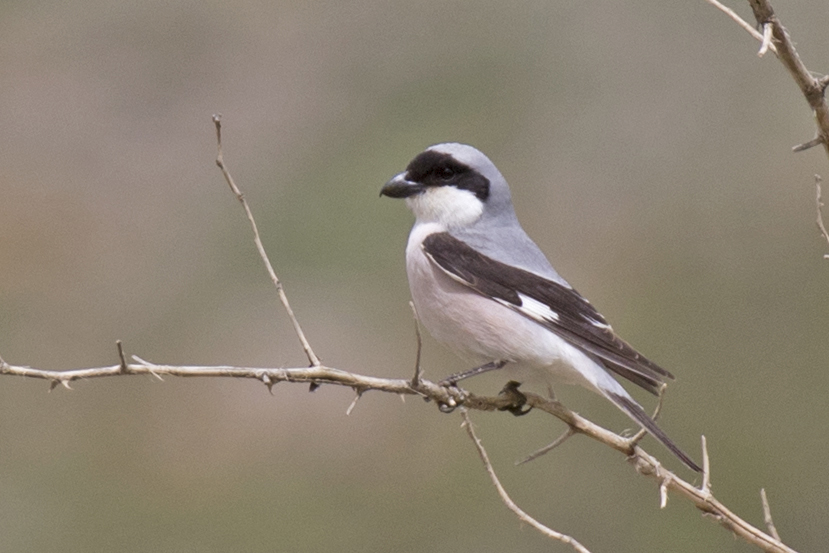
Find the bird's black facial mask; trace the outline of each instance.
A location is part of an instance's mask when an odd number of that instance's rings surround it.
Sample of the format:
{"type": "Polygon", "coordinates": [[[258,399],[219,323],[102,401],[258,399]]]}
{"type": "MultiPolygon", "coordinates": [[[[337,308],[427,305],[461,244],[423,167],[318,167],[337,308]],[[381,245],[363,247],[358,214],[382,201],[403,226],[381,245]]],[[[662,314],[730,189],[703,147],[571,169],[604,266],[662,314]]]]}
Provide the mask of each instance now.
{"type": "Polygon", "coordinates": [[[418,184],[425,188],[443,186],[454,186],[459,189],[471,191],[480,201],[485,201],[489,196],[490,183],[488,179],[468,166],[458,161],[450,154],[437,151],[427,150],[413,159],[408,166],[405,176],[407,181],[418,184]]]}

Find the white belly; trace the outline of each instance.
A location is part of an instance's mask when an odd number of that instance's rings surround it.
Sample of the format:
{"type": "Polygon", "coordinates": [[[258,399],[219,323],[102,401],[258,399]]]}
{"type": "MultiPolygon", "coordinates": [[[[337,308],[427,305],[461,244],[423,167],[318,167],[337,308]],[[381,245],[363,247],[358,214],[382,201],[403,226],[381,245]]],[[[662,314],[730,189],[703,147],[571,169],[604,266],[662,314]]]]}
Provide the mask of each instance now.
{"type": "Polygon", "coordinates": [[[471,363],[469,368],[489,362],[503,360],[520,369],[530,369],[544,380],[583,385],[594,390],[593,378],[575,367],[588,367],[587,372],[603,371],[584,353],[549,330],[508,307],[479,294],[448,276],[425,255],[420,246],[424,238],[439,229],[435,224],[418,224],[412,230],[406,252],[408,277],[412,296],[420,321],[434,338],[471,363]]]}

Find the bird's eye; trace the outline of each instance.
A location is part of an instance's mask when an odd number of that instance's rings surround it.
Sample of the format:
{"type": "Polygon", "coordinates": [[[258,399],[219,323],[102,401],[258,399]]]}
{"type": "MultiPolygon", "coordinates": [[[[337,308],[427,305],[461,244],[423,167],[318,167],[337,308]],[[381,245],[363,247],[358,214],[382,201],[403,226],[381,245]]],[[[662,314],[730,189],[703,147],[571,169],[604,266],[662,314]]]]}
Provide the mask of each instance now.
{"type": "Polygon", "coordinates": [[[437,169],[437,176],[444,180],[449,180],[455,176],[455,172],[453,168],[447,166],[445,167],[441,167],[437,169]]]}

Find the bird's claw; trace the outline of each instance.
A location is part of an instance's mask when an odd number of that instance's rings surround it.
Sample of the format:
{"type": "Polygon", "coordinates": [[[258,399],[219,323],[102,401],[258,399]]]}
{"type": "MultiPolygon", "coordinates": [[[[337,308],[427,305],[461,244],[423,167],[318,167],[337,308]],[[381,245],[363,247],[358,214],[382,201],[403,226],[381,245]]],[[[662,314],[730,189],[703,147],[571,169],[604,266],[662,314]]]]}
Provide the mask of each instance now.
{"type": "Polygon", "coordinates": [[[509,381],[499,393],[499,396],[503,396],[507,397],[511,400],[511,404],[499,408],[500,411],[507,411],[511,413],[515,416],[524,416],[532,410],[532,406],[526,406],[527,400],[525,395],[518,390],[520,383],[515,381],[509,381]]]}
{"type": "Polygon", "coordinates": [[[439,403],[438,406],[439,410],[443,413],[452,413],[457,407],[457,405],[451,405],[448,403],[439,403]]]}

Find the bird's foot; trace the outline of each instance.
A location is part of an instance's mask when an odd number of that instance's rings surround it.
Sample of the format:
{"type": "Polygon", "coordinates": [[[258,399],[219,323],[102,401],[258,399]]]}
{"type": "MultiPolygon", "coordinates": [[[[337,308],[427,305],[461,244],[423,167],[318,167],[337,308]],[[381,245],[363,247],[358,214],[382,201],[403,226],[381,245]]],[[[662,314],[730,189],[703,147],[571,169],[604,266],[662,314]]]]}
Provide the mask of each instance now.
{"type": "Polygon", "coordinates": [[[524,416],[532,410],[532,406],[526,406],[527,400],[526,396],[517,389],[520,387],[521,383],[514,381],[509,381],[499,393],[499,396],[503,396],[509,398],[512,403],[498,409],[502,411],[509,411],[515,416],[524,416]]]}

